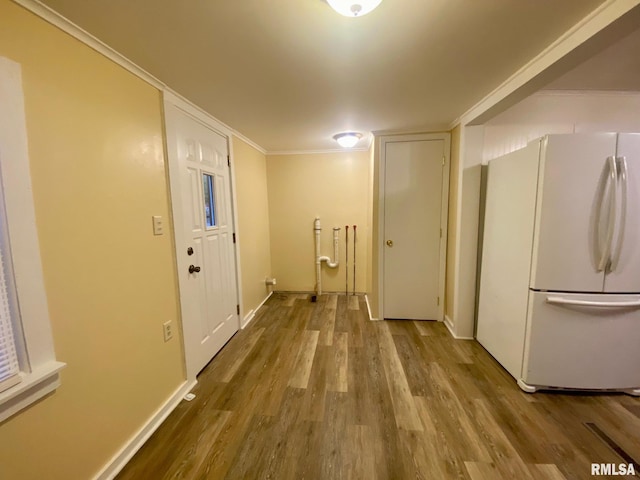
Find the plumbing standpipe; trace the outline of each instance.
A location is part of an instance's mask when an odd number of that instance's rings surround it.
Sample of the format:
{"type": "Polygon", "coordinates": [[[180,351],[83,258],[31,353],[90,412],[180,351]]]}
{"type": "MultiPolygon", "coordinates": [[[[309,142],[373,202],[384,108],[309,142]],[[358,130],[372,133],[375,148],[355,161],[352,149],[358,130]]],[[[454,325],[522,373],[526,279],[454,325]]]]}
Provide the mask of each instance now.
{"type": "Polygon", "coordinates": [[[325,262],[329,268],[336,268],[339,264],[339,235],[340,227],[334,227],[333,230],[334,260],[332,261],[330,257],[321,255],[321,230],[320,218],[316,216],[314,223],[315,242],[316,272],[316,290],[318,296],[322,294],[322,283],[321,272],[322,262],[325,262]]]}

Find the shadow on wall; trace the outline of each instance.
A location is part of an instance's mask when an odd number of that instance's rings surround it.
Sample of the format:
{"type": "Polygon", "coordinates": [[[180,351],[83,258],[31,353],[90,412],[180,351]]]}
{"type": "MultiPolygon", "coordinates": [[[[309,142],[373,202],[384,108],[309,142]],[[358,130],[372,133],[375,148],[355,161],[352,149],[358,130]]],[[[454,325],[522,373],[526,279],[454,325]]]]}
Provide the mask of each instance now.
{"type": "Polygon", "coordinates": [[[484,227],[486,200],[486,190],[488,174],[488,165],[480,165],[471,168],[476,169],[480,169],[480,194],[479,209],[478,232],[478,253],[476,267],[476,283],[473,336],[476,337],[477,329],[479,298],[482,258],[482,254],[484,235],[484,227]]]}

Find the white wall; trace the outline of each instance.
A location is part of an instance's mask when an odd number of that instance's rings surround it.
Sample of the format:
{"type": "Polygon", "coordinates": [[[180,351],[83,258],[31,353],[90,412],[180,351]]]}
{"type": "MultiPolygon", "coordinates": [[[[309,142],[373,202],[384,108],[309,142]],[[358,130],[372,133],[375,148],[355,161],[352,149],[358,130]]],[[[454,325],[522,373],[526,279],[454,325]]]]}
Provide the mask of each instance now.
{"type": "Polygon", "coordinates": [[[452,316],[448,318],[453,335],[458,338],[472,338],[474,333],[475,319],[476,289],[476,280],[478,248],[479,216],[481,192],[481,169],[483,149],[484,129],[483,125],[461,128],[460,143],[460,168],[458,194],[457,254],[454,258],[455,263],[454,300],[452,316]]]}
{"type": "Polygon", "coordinates": [[[550,133],[594,132],[610,131],[640,132],[640,92],[592,92],[542,91],[524,100],[497,116],[485,124],[483,163],[487,163],[491,159],[524,147],[529,141],[550,133]]]}

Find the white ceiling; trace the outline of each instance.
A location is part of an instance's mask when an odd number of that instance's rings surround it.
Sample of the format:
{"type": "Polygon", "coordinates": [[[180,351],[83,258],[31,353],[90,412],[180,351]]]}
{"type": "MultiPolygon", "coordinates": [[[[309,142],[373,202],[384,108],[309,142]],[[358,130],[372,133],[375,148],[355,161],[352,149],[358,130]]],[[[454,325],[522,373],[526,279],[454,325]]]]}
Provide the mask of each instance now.
{"type": "Polygon", "coordinates": [[[384,0],[379,8],[367,16],[353,19],[339,16],[322,0],[42,0],[43,2],[95,36],[228,125],[271,152],[336,149],[331,135],[340,131],[441,130],[604,1],[595,0],[384,0]]]}

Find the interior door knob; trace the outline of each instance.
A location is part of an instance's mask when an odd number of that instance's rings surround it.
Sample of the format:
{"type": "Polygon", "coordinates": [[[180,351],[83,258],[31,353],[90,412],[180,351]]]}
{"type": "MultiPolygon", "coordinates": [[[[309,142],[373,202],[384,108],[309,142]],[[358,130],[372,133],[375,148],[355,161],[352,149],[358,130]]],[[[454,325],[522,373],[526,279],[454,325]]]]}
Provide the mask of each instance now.
{"type": "Polygon", "coordinates": [[[201,271],[201,267],[199,266],[190,265],[189,268],[189,273],[191,274],[195,272],[196,273],[200,272],[201,271]]]}
{"type": "Polygon", "coordinates": [[[387,240],[386,243],[387,246],[392,247],[393,247],[393,241],[391,240],[387,240]]]}

